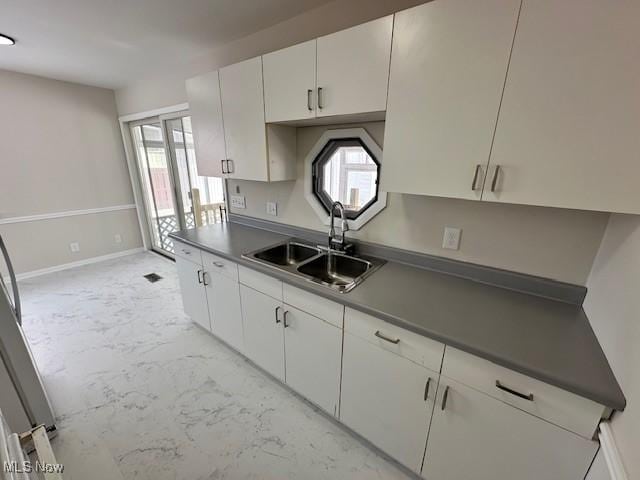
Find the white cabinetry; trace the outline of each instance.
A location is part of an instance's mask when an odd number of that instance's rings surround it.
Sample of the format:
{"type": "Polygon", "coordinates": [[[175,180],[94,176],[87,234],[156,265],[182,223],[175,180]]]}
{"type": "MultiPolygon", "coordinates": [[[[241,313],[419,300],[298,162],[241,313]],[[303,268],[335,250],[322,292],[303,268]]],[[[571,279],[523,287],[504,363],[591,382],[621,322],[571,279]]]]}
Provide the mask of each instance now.
{"type": "MultiPolygon", "coordinates": [[[[486,186],[483,198],[491,201],[632,213],[640,213],[640,190],[636,184],[640,174],[640,136],[637,129],[640,124],[640,64],[637,60],[640,43],[637,24],[640,17],[640,1],[566,0],[524,0],[515,40],[491,157],[491,165],[500,167],[494,193],[486,186]]],[[[493,179],[495,168],[491,168],[488,179],[493,179]]]]}
{"type": "Polygon", "coordinates": [[[397,13],[395,18],[384,145],[384,170],[381,188],[386,191],[472,199],[480,199],[519,9],[520,0],[437,0],[397,13]]]}
{"type": "Polygon", "coordinates": [[[230,178],[249,180],[270,181],[289,180],[295,178],[295,158],[296,134],[294,128],[277,125],[265,125],[262,64],[262,57],[257,57],[220,69],[220,78],[223,116],[225,124],[225,134],[227,157],[223,173],[230,178]]]}
{"type": "MultiPolygon", "coordinates": [[[[195,322],[207,330],[211,330],[206,293],[203,279],[204,271],[202,265],[193,261],[184,259],[181,255],[176,255],[176,264],[181,291],[184,310],[187,315],[195,322]]],[[[200,252],[197,250],[197,261],[200,262],[200,252]]]]}
{"type": "Polygon", "coordinates": [[[393,16],[388,16],[332,34],[317,39],[317,115],[319,117],[386,111],[389,67],[393,24],[393,16]]]}
{"type": "Polygon", "coordinates": [[[522,411],[446,377],[441,376],[422,475],[429,480],[459,480],[463,479],[490,480],[512,478],[523,480],[558,479],[569,480],[583,480],[598,447],[597,443],[581,437],[522,411]]]}
{"type": "Polygon", "coordinates": [[[226,153],[223,121],[219,77],[218,70],[186,80],[186,90],[189,103],[189,110],[192,121],[198,175],[220,177],[227,157],[226,153]]]}
{"type": "Polygon", "coordinates": [[[288,48],[263,55],[264,75],[265,113],[267,122],[278,122],[302,120],[318,117],[361,114],[386,111],[388,79],[393,23],[393,16],[388,16],[288,48]]]}

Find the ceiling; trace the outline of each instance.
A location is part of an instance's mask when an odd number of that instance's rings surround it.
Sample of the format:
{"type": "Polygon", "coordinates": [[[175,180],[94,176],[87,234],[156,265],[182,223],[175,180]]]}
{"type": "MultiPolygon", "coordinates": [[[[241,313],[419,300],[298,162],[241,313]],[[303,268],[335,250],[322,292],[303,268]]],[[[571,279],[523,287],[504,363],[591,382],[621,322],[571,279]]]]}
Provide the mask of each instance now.
{"type": "Polygon", "coordinates": [[[0,68],[113,89],[120,88],[153,72],[160,72],[179,68],[189,61],[229,42],[273,25],[329,2],[329,0],[50,0],[0,0],[0,32],[16,39],[16,46],[0,48],[0,68]]]}

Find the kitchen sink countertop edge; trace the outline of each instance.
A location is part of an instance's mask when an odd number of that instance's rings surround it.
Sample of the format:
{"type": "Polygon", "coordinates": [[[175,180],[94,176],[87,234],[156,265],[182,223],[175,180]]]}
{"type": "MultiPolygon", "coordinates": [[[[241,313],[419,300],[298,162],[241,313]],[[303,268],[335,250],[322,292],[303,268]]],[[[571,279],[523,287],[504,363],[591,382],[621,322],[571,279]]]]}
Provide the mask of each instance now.
{"type": "Polygon", "coordinates": [[[246,253],[287,240],[292,236],[236,223],[224,223],[171,233],[170,237],[274,277],[285,282],[451,346],[592,400],[614,410],[624,410],[626,400],[581,306],[521,293],[410,265],[389,261],[350,292],[341,293],[241,256],[246,253]]]}

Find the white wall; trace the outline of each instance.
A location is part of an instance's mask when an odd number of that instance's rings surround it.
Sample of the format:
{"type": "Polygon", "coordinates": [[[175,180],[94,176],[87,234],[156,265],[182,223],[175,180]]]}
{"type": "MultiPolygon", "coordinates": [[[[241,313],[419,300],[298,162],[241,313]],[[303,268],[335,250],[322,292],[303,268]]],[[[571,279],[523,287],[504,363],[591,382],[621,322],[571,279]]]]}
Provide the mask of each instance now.
{"type": "Polygon", "coordinates": [[[16,217],[127,205],[134,203],[117,117],[114,91],[0,70],[0,104],[2,108],[0,119],[0,221],[0,232],[5,239],[18,272],[32,271],[134,248],[142,245],[135,209],[130,209],[22,223],[4,223],[16,217]],[[71,241],[80,241],[81,252],[72,253],[68,247],[71,241]],[[122,243],[115,244],[115,233],[121,234],[122,243]]]}
{"type": "Polygon", "coordinates": [[[122,115],[145,111],[186,102],[185,79],[214,70],[224,66],[305,41],[402,10],[425,2],[425,0],[335,0],[326,4],[273,26],[237,40],[217,49],[212,49],[209,54],[190,60],[190,66],[183,71],[171,71],[151,72],[145,78],[116,92],[118,111],[122,115]]]}
{"type": "MultiPolygon", "coordinates": [[[[412,195],[390,194],[387,208],[357,232],[349,232],[350,236],[395,247],[492,266],[584,285],[602,238],[609,214],[571,210],[499,204],[412,195]],[[445,225],[463,228],[460,250],[456,251],[442,249],[442,238],[445,225]]],[[[229,180],[229,193],[234,194],[237,186],[246,198],[246,209],[230,209],[234,213],[262,218],[322,231],[327,230],[304,197],[303,173],[305,156],[325,130],[339,126],[298,128],[297,132],[297,181],[269,183],[229,180]],[[278,217],[266,215],[266,201],[276,201],[278,205],[278,217]]],[[[384,122],[362,124],[379,145],[383,146],[384,122]]]]}
{"type": "Polygon", "coordinates": [[[640,283],[640,216],[615,214],[611,217],[587,284],[589,290],[585,302],[584,307],[593,328],[627,399],[627,407],[624,412],[614,415],[612,422],[613,434],[630,479],[640,478],[640,458],[638,454],[640,443],[640,299],[639,291],[640,283]]]}

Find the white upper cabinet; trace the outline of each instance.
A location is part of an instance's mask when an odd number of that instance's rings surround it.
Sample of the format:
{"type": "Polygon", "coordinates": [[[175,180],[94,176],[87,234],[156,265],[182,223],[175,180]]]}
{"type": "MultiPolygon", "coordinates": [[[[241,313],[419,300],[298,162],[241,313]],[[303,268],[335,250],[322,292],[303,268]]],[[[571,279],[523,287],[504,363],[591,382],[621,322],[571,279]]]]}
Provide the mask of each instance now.
{"type": "Polygon", "coordinates": [[[264,55],[263,60],[265,115],[266,122],[276,122],[312,118],[316,115],[316,39],[264,55]]]}
{"type": "Polygon", "coordinates": [[[262,63],[261,57],[257,57],[220,69],[222,108],[225,125],[225,136],[227,151],[227,157],[223,173],[230,178],[264,181],[290,180],[295,178],[295,146],[296,139],[295,128],[275,125],[265,126],[262,63]]]}
{"type": "Polygon", "coordinates": [[[192,120],[198,175],[220,177],[222,173],[223,163],[226,159],[226,154],[219,77],[218,70],[186,80],[186,89],[190,113],[192,120]]]}
{"type": "Polygon", "coordinates": [[[386,111],[387,101],[388,78],[393,24],[393,16],[391,15],[329,35],[317,39],[317,117],[386,111]]]}
{"type": "MultiPolygon", "coordinates": [[[[395,18],[384,145],[384,169],[381,188],[387,191],[471,199],[480,199],[519,10],[520,0],[436,0],[395,14],[395,18]]],[[[362,78],[359,82],[364,89],[370,80],[362,78]]]]}
{"type": "MultiPolygon", "coordinates": [[[[490,165],[500,167],[494,191],[485,187],[484,199],[503,202],[634,213],[640,213],[640,162],[638,157],[640,150],[640,75],[638,21],[640,17],[640,1],[566,0],[524,0],[511,60],[490,165]]],[[[489,180],[493,180],[494,168],[490,168],[489,180]]]]}

